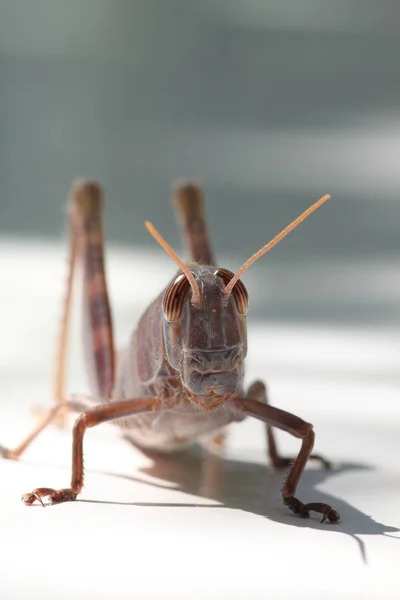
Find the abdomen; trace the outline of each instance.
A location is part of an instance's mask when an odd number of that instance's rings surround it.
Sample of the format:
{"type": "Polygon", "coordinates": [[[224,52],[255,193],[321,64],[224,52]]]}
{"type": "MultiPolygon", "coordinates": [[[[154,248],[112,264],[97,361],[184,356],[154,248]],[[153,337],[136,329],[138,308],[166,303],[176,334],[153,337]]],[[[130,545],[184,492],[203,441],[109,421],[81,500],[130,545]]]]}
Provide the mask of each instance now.
{"type": "Polygon", "coordinates": [[[222,405],[207,413],[200,412],[197,408],[187,405],[183,405],[155,413],[141,414],[125,419],[123,425],[124,435],[137,446],[163,452],[169,452],[190,445],[200,438],[238,419],[234,413],[226,406],[222,405]]]}

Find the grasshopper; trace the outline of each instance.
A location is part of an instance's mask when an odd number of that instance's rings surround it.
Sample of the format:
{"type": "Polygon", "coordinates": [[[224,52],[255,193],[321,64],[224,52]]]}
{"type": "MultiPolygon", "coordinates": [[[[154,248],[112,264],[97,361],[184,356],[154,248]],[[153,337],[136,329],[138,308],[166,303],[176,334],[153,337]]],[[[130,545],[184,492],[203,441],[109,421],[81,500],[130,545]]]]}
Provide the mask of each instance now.
{"type": "Polygon", "coordinates": [[[324,196],[249,259],[235,274],[218,266],[212,251],[205,222],[202,190],[195,184],[186,180],[178,183],[174,191],[174,200],[191,260],[185,264],[150,223],[146,222],[147,229],[179,267],[178,273],[142,315],[117,368],[111,313],[106,282],[102,220],[103,193],[99,183],[80,179],[71,186],[68,205],[69,227],[69,270],[55,373],[54,406],[44,414],[33,431],[13,451],[0,446],[0,453],[7,458],[17,458],[46,426],[68,410],[79,412],[73,430],[72,459],[72,475],[70,487],[58,490],[42,486],[21,497],[26,506],[38,503],[54,504],[75,500],[83,488],[83,441],[86,430],[103,422],[114,421],[121,426],[125,438],[144,451],[170,452],[190,444],[205,435],[215,435],[230,423],[239,422],[249,416],[266,423],[269,456],[274,468],[289,468],[281,490],[283,502],[293,513],[307,519],[312,511],[322,514],[322,520],[337,524],[341,515],[330,506],[320,502],[304,503],[294,496],[308,458],[319,460],[327,468],[330,464],[321,456],[312,454],[315,435],[311,424],[294,415],[270,405],[264,383],[256,380],[245,392],[243,383],[245,358],[247,353],[247,329],[248,293],[240,278],[249,267],[330,197],[324,196]],[[75,268],[80,263],[83,267],[84,350],[93,397],[67,397],[65,388],[68,328],[75,268]],[[301,439],[301,447],[296,459],[280,457],[274,437],[273,426],[301,439]]]}

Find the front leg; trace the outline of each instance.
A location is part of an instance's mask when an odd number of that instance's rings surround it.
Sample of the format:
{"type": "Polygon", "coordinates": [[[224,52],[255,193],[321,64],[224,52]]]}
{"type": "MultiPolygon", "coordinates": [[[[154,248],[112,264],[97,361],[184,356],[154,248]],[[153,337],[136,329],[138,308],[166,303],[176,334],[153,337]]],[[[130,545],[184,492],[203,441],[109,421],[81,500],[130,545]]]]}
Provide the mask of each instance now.
{"type": "Polygon", "coordinates": [[[240,397],[236,397],[231,400],[234,408],[240,412],[258,419],[271,426],[281,429],[302,440],[301,448],[297,457],[292,464],[282,487],[283,502],[296,514],[304,518],[308,518],[311,510],[323,515],[321,522],[328,520],[332,523],[337,523],[340,519],[340,514],[329,505],[322,503],[311,503],[305,504],[295,497],[296,488],[313,448],[315,435],[311,424],[290,413],[249,398],[240,397]]]}
{"type": "Polygon", "coordinates": [[[76,420],[73,431],[72,466],[72,475],[70,488],[55,490],[51,488],[44,487],[35,489],[30,493],[22,495],[23,502],[27,505],[32,505],[36,500],[44,506],[42,498],[48,498],[50,504],[54,504],[69,501],[73,501],[82,490],[84,477],[83,456],[83,439],[86,429],[97,425],[104,422],[122,418],[143,412],[147,412],[165,409],[167,405],[157,398],[136,398],[96,406],[85,411],[76,420]]]}
{"type": "MultiPolygon", "coordinates": [[[[279,454],[273,430],[270,424],[266,423],[266,434],[269,457],[275,469],[285,468],[294,462],[294,457],[283,457],[279,454]]],[[[248,388],[247,397],[265,404],[269,404],[266,386],[262,381],[257,380],[248,388]]],[[[321,462],[322,466],[327,469],[331,468],[331,463],[322,456],[318,454],[311,454],[309,457],[310,460],[315,460],[321,462]]]]}

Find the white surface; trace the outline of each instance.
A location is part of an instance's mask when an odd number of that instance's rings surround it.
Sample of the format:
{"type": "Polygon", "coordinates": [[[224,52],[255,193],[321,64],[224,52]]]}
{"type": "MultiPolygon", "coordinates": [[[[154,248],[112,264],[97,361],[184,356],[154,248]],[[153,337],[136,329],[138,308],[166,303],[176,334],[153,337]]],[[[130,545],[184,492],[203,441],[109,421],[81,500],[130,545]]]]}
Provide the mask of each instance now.
{"type": "MultiPolygon", "coordinates": [[[[225,458],[220,462],[204,461],[196,451],[178,459],[164,459],[158,466],[118,438],[118,430],[108,425],[91,430],[85,439],[86,485],[79,502],[46,508],[22,506],[20,495],[38,486],[63,487],[69,484],[71,431],[46,430],[19,462],[0,460],[1,501],[0,516],[0,599],[127,598],[215,599],[302,598],[398,598],[397,568],[400,558],[400,416],[399,331],[313,328],[253,323],[249,314],[248,383],[257,376],[268,380],[272,403],[315,423],[317,451],[333,459],[336,468],[328,473],[310,465],[302,480],[298,494],[301,499],[329,502],[342,514],[340,525],[320,525],[317,517],[304,521],[290,514],[282,504],[279,491],[283,475],[265,467],[263,426],[250,420],[232,427],[225,458]]],[[[32,424],[29,407],[50,402],[51,365],[63,284],[62,268],[64,251],[62,245],[25,245],[8,240],[1,242],[0,353],[0,443],[13,446],[32,424]]],[[[142,309],[174,271],[168,261],[157,252],[146,257],[115,250],[110,253],[109,273],[118,342],[123,344],[142,309]]],[[[85,392],[86,387],[75,321],[74,328],[70,391],[85,392]]],[[[278,440],[285,455],[298,451],[299,441],[279,432],[278,440]]]]}

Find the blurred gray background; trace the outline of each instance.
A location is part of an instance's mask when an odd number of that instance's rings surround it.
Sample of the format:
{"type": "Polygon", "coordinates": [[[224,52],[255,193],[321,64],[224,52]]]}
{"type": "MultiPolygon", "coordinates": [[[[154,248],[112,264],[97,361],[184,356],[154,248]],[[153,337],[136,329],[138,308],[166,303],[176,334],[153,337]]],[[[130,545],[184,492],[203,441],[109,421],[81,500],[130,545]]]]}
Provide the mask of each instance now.
{"type": "Polygon", "coordinates": [[[154,242],[142,226],[145,219],[152,220],[170,242],[179,249],[179,235],[169,201],[171,181],[184,176],[199,179],[205,187],[209,223],[216,251],[233,270],[317,198],[328,192],[334,197],[248,274],[249,287],[254,296],[253,314],[267,319],[398,326],[400,301],[399,183],[400,117],[400,6],[394,2],[362,0],[200,0],[0,0],[0,235],[59,240],[65,228],[65,197],[72,178],[84,175],[99,179],[106,189],[106,231],[109,242],[154,250],[154,242]]]}

